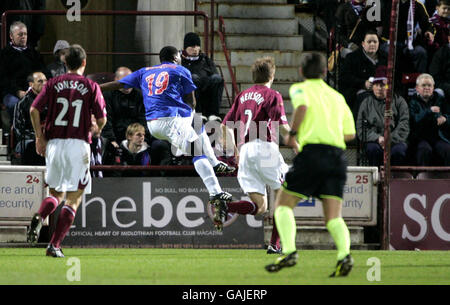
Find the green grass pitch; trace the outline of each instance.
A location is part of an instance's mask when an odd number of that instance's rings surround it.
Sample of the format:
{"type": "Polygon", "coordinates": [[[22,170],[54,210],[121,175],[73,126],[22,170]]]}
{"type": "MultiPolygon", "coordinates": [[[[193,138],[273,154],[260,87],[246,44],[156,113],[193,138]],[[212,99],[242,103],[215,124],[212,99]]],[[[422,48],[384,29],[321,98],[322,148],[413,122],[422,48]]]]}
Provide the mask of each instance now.
{"type": "Polygon", "coordinates": [[[158,249],[134,249],[126,248],[114,249],[64,248],[65,258],[58,259],[45,256],[45,248],[0,248],[0,284],[54,284],[61,285],[80,284],[167,285],[265,285],[354,284],[372,285],[381,284],[437,284],[450,285],[450,251],[353,251],[355,266],[347,278],[328,278],[335,264],[336,252],[331,250],[300,250],[298,264],[291,268],[286,268],[277,273],[271,274],[265,271],[264,266],[273,262],[276,256],[266,254],[265,250],[252,250],[158,249]],[[79,281],[72,277],[67,274],[79,274],[79,281]],[[380,265],[373,264],[376,260],[380,265]]]}

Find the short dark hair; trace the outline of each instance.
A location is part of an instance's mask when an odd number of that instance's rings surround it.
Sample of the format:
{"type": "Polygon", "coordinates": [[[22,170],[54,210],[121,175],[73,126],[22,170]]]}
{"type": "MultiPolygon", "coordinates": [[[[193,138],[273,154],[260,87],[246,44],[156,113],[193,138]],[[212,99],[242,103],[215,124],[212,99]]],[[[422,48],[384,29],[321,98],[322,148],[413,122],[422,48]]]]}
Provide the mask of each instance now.
{"type": "Polygon", "coordinates": [[[251,68],[253,79],[254,82],[259,84],[263,83],[267,83],[275,73],[275,66],[274,59],[271,57],[267,56],[267,57],[258,58],[254,63],[251,68]]]}
{"type": "Polygon", "coordinates": [[[450,6],[450,0],[440,0],[437,2],[437,6],[444,5],[450,6]]]}
{"type": "Polygon", "coordinates": [[[165,61],[172,62],[174,61],[176,55],[179,51],[178,49],[172,46],[166,46],[162,48],[159,53],[159,58],[161,63],[165,61]]]}
{"type": "Polygon", "coordinates": [[[302,73],[305,78],[309,79],[313,79],[322,78],[326,72],[327,67],[327,63],[324,55],[316,52],[312,52],[304,54],[300,67],[302,68],[302,73]]]}
{"type": "Polygon", "coordinates": [[[370,29],[366,31],[363,37],[363,41],[364,41],[367,35],[376,35],[379,41],[380,41],[380,38],[377,31],[374,29],[370,29]]]}
{"type": "Polygon", "coordinates": [[[76,70],[81,67],[83,60],[85,60],[87,56],[85,50],[80,46],[82,45],[75,44],[70,46],[65,56],[65,61],[66,65],[69,70],[76,70]]]}
{"type": "Polygon", "coordinates": [[[34,73],[39,72],[41,71],[34,71],[30,73],[27,77],[27,82],[30,83],[30,82],[33,83],[34,81],[34,73]]]}
{"type": "Polygon", "coordinates": [[[32,72],[27,76],[27,82],[30,83],[30,82],[33,83],[34,81],[34,74],[37,73],[41,73],[45,75],[43,71],[41,70],[36,70],[32,72]]]}

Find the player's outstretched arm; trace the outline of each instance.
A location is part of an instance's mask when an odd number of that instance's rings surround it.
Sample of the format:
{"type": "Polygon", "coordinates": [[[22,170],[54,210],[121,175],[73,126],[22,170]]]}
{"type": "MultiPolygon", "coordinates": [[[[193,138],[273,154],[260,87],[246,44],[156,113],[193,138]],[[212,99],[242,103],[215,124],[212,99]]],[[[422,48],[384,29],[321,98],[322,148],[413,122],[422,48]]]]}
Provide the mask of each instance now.
{"type": "Polygon", "coordinates": [[[100,83],[100,87],[102,91],[109,91],[116,90],[124,88],[124,84],[118,81],[111,81],[113,82],[109,82],[101,84],[100,83]]]}

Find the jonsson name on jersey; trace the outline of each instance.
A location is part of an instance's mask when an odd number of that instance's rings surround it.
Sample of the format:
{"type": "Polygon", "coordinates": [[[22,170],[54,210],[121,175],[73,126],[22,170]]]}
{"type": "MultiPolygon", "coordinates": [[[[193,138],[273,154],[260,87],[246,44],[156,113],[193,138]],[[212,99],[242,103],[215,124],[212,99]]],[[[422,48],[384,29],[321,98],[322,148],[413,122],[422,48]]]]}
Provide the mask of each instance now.
{"type": "Polygon", "coordinates": [[[89,90],[81,83],[80,85],[78,81],[74,81],[70,80],[72,81],[65,81],[59,82],[55,84],[54,88],[58,93],[62,90],[67,89],[74,89],[80,92],[81,95],[85,95],[89,90]]]}

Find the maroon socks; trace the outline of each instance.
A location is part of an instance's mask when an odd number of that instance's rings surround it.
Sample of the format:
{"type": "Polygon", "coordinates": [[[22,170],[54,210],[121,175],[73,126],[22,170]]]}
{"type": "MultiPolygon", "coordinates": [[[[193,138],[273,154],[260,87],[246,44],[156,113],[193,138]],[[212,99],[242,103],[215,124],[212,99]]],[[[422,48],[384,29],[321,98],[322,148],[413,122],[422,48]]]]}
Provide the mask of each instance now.
{"type": "Polygon", "coordinates": [[[241,214],[242,215],[250,214],[255,216],[258,210],[258,209],[255,203],[248,201],[235,201],[237,202],[232,202],[227,204],[228,208],[228,212],[241,214]]]}
{"type": "Polygon", "coordinates": [[[44,219],[48,216],[54,212],[59,204],[59,202],[57,198],[52,196],[49,196],[43,200],[39,209],[38,212],[42,219],[44,219]]]}
{"type": "Polygon", "coordinates": [[[68,232],[73,222],[76,213],[70,206],[64,205],[59,215],[55,231],[54,232],[50,241],[50,242],[54,247],[59,248],[61,243],[68,232]]]}

